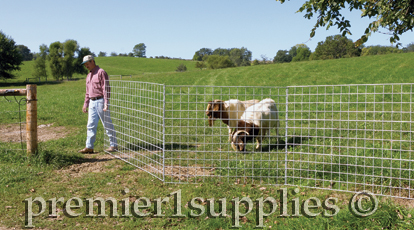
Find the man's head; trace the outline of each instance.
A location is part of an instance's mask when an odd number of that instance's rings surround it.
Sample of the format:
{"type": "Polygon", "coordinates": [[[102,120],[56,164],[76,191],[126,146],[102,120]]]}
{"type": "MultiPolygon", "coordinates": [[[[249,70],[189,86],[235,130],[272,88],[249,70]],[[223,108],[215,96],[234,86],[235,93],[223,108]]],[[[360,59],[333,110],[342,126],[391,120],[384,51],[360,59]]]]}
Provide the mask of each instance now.
{"type": "Polygon", "coordinates": [[[84,55],[83,62],[80,64],[82,64],[90,71],[94,68],[96,67],[95,60],[94,62],[94,57],[91,55],[86,55],[85,57],[84,55]]]}

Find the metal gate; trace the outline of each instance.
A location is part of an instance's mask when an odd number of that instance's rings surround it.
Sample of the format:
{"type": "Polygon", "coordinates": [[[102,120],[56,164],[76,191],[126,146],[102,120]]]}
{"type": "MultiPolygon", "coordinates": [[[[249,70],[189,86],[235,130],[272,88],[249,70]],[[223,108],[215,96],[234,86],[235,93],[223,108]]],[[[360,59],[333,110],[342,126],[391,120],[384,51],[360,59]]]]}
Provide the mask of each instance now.
{"type": "Polygon", "coordinates": [[[290,185],[350,192],[365,190],[380,195],[413,199],[412,176],[413,168],[412,161],[413,101],[412,84],[343,85],[329,86],[299,86],[279,87],[263,86],[240,87],[218,86],[169,86],[151,83],[120,81],[110,81],[111,89],[110,109],[120,148],[118,152],[112,154],[121,159],[128,162],[168,183],[197,183],[207,181],[225,181],[231,183],[253,183],[279,185],[290,185]],[[206,107],[210,101],[236,99],[243,101],[255,99],[261,100],[266,98],[272,98],[277,104],[280,125],[277,133],[273,128],[263,141],[261,150],[255,150],[255,142],[248,142],[245,152],[236,152],[231,147],[227,125],[218,119],[210,127],[206,114],[206,107]]]}

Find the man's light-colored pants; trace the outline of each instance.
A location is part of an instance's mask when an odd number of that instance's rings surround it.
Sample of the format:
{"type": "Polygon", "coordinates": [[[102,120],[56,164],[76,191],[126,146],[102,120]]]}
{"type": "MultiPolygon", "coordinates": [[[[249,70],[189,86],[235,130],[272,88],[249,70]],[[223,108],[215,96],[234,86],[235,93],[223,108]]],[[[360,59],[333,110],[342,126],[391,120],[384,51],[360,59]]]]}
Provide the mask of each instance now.
{"type": "Polygon", "coordinates": [[[102,98],[94,101],[90,99],[88,115],[87,133],[86,148],[93,149],[94,147],[94,143],[96,139],[96,134],[98,125],[100,119],[104,126],[110,142],[110,146],[117,147],[116,133],[110,116],[109,109],[105,112],[103,111],[104,103],[104,99],[102,98]],[[105,121],[104,118],[104,113],[105,115],[105,121]]]}

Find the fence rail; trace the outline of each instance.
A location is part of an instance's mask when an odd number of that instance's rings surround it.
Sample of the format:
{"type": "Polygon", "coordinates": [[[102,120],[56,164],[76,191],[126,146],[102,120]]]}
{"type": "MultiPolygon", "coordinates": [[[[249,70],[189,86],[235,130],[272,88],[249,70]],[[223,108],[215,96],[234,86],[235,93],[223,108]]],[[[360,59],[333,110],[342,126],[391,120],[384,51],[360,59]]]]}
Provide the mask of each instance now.
{"type": "Polygon", "coordinates": [[[111,92],[110,108],[120,148],[119,152],[112,154],[168,183],[196,183],[208,180],[242,183],[253,183],[279,185],[290,185],[350,192],[366,190],[379,195],[414,199],[412,177],[414,167],[412,154],[413,112],[413,84],[332,85],[328,86],[250,87],[204,86],[170,86],[143,82],[110,80],[111,92]],[[218,119],[210,126],[205,112],[208,101],[237,99],[241,101],[255,99],[260,100],[271,97],[277,105],[280,125],[277,133],[273,128],[262,142],[262,150],[256,150],[254,142],[248,142],[245,152],[235,152],[231,147],[227,125],[218,119]]]}

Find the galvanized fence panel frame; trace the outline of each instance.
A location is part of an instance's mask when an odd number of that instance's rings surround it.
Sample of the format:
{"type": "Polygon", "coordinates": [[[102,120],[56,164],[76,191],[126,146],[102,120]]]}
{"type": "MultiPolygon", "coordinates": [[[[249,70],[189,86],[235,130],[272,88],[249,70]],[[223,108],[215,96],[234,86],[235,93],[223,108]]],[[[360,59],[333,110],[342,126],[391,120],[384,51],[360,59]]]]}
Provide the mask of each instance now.
{"type": "MultiPolygon", "coordinates": [[[[285,99],[284,92],[286,92],[284,87],[227,87],[205,86],[166,86],[166,121],[165,128],[166,144],[165,155],[166,183],[189,183],[202,182],[213,179],[213,180],[241,183],[282,184],[284,180],[282,169],[271,172],[275,168],[281,168],[285,158],[283,148],[286,144],[277,142],[276,131],[272,129],[263,142],[263,148],[271,149],[271,151],[257,151],[250,142],[245,153],[235,153],[230,144],[227,126],[221,120],[216,120],[213,126],[209,127],[206,112],[206,107],[209,101],[237,99],[243,101],[255,99],[260,100],[267,98],[273,98],[280,110],[280,114],[284,114],[285,99]]],[[[278,134],[282,136],[284,119],[280,116],[281,123],[278,134]]]]}
{"type": "Polygon", "coordinates": [[[378,195],[414,199],[412,176],[414,164],[412,164],[413,98],[412,84],[329,85],[276,87],[248,86],[231,87],[227,86],[167,86],[159,84],[141,82],[111,81],[112,91],[110,100],[111,114],[120,143],[120,151],[112,154],[155,176],[166,183],[197,183],[209,180],[230,183],[251,183],[281,185],[290,185],[349,192],[366,190],[378,195]],[[218,119],[210,128],[205,111],[208,102],[217,99],[225,101],[231,99],[247,100],[273,98],[279,110],[279,137],[274,130],[265,138],[262,151],[256,150],[252,141],[247,144],[247,153],[235,152],[230,146],[227,126],[218,119]],[[125,138],[133,139],[140,143],[132,145],[125,138]],[[143,105],[137,107],[137,100],[143,105]]]}
{"type": "Polygon", "coordinates": [[[299,136],[310,140],[306,142],[288,150],[288,154],[293,155],[287,159],[286,184],[306,187],[353,192],[365,190],[378,195],[414,199],[412,178],[413,164],[412,166],[413,98],[412,84],[372,84],[368,85],[299,86],[289,87],[288,125],[291,133],[300,132],[299,136]]]}
{"type": "MultiPolygon", "coordinates": [[[[145,171],[158,178],[164,180],[164,130],[165,85],[159,84],[131,81],[113,81],[109,81],[110,88],[110,101],[109,105],[110,113],[104,113],[104,125],[111,119],[116,133],[116,137],[118,144],[118,151],[109,153],[112,155],[145,171]]],[[[105,138],[104,146],[109,147],[109,139],[105,138]]]]}

